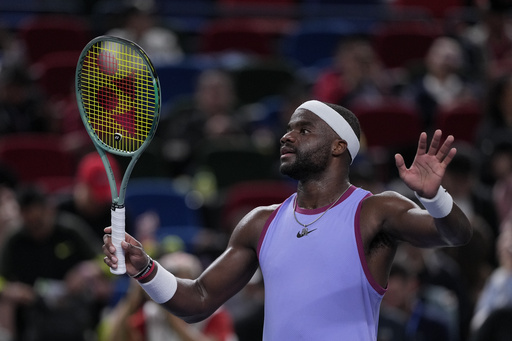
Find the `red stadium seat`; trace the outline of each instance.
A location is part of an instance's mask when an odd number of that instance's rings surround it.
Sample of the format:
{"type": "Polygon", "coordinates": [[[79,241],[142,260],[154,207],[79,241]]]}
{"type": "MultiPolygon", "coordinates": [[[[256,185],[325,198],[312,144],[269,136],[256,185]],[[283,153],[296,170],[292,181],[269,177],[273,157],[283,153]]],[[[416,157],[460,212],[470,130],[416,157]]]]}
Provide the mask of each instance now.
{"type": "Polygon", "coordinates": [[[251,210],[259,206],[264,206],[274,204],[280,204],[287,198],[296,191],[295,185],[291,182],[287,180],[255,180],[251,181],[245,181],[232,185],[227,189],[224,203],[221,215],[221,220],[222,228],[226,229],[230,232],[237,222],[246,214],[251,210]]]}
{"type": "Polygon", "coordinates": [[[483,117],[482,109],[480,104],[474,101],[468,101],[450,108],[444,108],[438,111],[436,115],[435,127],[442,130],[444,136],[453,135],[457,141],[458,140],[473,143],[475,140],[477,131],[483,117]]]}
{"type": "Polygon", "coordinates": [[[414,107],[399,99],[391,98],[387,98],[380,101],[371,103],[360,101],[353,104],[350,108],[358,118],[361,126],[362,132],[367,148],[397,148],[415,146],[422,130],[422,125],[421,116],[414,107]]]}
{"type": "Polygon", "coordinates": [[[460,8],[464,7],[466,1],[458,0],[396,0],[391,3],[391,5],[399,9],[405,9],[418,7],[428,11],[430,14],[436,18],[443,18],[446,16],[447,12],[453,9],[460,8]]]}
{"type": "Polygon", "coordinates": [[[415,154],[419,137],[422,131],[423,123],[420,115],[413,106],[399,99],[393,98],[387,98],[380,101],[371,103],[363,102],[358,102],[351,105],[349,109],[358,117],[362,131],[361,136],[362,152],[366,152],[368,156],[372,159],[376,167],[376,177],[380,180],[384,182],[388,181],[395,176],[396,168],[394,165],[394,153],[401,153],[408,165],[411,162],[415,154]]]}
{"type": "Polygon", "coordinates": [[[77,16],[53,15],[35,15],[28,18],[20,24],[18,33],[21,40],[24,45],[30,63],[34,63],[38,61],[46,54],[60,51],[81,51],[91,38],[91,33],[90,29],[84,20],[77,16]]]}
{"type": "Polygon", "coordinates": [[[214,20],[207,25],[201,33],[199,38],[200,42],[200,52],[213,54],[235,52],[254,55],[262,57],[272,57],[278,54],[276,46],[277,42],[283,34],[289,30],[291,24],[289,20],[285,19],[257,18],[227,18],[214,20]]]}
{"type": "Polygon", "coordinates": [[[3,136],[0,140],[0,160],[11,169],[15,172],[21,182],[27,184],[31,183],[40,185],[50,192],[61,190],[66,190],[71,187],[74,179],[77,161],[73,155],[67,151],[62,139],[60,136],[51,134],[27,133],[3,136]]]}
{"type": "Polygon", "coordinates": [[[405,68],[414,63],[422,63],[425,56],[433,41],[438,37],[442,35],[442,30],[438,25],[424,21],[396,21],[394,22],[382,23],[376,26],[373,31],[373,45],[384,66],[388,68],[405,68]]]}
{"type": "Polygon", "coordinates": [[[70,95],[74,90],[75,73],[80,51],[60,51],[58,52],[48,53],[39,60],[35,65],[35,67],[38,83],[42,90],[49,100],[56,100],[64,98],[70,95]]]}

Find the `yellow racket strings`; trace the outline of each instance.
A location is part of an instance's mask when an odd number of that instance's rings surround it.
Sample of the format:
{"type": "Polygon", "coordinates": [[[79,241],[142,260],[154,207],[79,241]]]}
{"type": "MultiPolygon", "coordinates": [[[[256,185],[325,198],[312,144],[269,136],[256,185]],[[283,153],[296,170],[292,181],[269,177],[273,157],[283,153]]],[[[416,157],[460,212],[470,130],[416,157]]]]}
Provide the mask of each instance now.
{"type": "Polygon", "coordinates": [[[105,41],[94,44],[88,52],[83,63],[81,77],[82,100],[86,110],[88,123],[100,140],[111,148],[126,152],[134,152],[140,148],[150,133],[155,117],[157,97],[153,78],[148,66],[138,51],[129,46],[111,41],[105,41]]]}

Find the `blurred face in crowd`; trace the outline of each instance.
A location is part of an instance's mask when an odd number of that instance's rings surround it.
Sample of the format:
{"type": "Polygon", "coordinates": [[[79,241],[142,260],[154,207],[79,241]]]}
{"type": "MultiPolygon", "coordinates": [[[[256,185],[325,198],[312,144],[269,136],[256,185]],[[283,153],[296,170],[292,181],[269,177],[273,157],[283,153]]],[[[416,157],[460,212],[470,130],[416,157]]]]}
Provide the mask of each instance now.
{"type": "Polygon", "coordinates": [[[336,62],[337,67],[343,74],[345,82],[354,87],[361,82],[368,78],[371,78],[373,72],[380,67],[380,63],[377,58],[373,48],[369,42],[362,40],[357,40],[344,43],[339,47],[336,62]]]}
{"type": "Polygon", "coordinates": [[[230,113],[233,107],[235,99],[232,81],[228,74],[217,70],[208,70],[200,76],[196,93],[196,100],[200,110],[210,115],[223,114],[230,113]]]}
{"type": "Polygon", "coordinates": [[[456,41],[450,38],[443,37],[434,41],[426,57],[426,63],[430,73],[438,77],[443,77],[457,71],[461,67],[462,57],[462,52],[460,47],[456,41]]]}
{"type": "Polygon", "coordinates": [[[45,203],[33,203],[26,206],[21,209],[24,229],[28,232],[31,237],[36,240],[44,240],[52,231],[54,219],[54,209],[49,205],[45,203]]]}
{"type": "Polygon", "coordinates": [[[17,226],[19,222],[20,216],[20,211],[19,207],[14,191],[9,188],[0,185],[0,230],[9,228],[17,226]]]}

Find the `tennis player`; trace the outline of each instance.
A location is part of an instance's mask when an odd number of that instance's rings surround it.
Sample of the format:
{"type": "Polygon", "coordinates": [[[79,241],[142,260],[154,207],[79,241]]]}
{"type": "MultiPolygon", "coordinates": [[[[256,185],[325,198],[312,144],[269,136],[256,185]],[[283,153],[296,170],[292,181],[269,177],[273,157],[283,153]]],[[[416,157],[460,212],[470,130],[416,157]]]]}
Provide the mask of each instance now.
{"type": "MultiPolygon", "coordinates": [[[[403,156],[396,154],[395,159],[401,180],[415,192],[424,209],[400,194],[391,191],[375,194],[349,184],[349,167],[359,150],[360,128],[355,114],[342,107],[313,100],[301,104],[292,115],[286,133],[281,139],[280,172],[298,180],[297,192],[281,204],[255,208],[238,223],[224,253],[195,280],[179,279],[161,267],[146,254],[137,240],[127,234],[122,246],[126,254],[127,273],[136,279],[152,299],[186,321],[193,322],[206,318],[246,285],[258,267],[262,270],[265,288],[265,307],[264,340],[376,340],[380,304],[386,289],[389,271],[398,245],[404,241],[418,247],[460,246],[468,242],[472,235],[472,228],[467,218],[441,185],[445,170],[457,151],[452,146],[454,138],[449,135],[442,144],[442,131],[435,131],[429,146],[425,132],[420,135],[416,156],[410,168],[405,167],[403,156]]],[[[117,261],[109,235],[111,230],[106,227],[103,247],[106,265],[116,269],[117,261]]]]}

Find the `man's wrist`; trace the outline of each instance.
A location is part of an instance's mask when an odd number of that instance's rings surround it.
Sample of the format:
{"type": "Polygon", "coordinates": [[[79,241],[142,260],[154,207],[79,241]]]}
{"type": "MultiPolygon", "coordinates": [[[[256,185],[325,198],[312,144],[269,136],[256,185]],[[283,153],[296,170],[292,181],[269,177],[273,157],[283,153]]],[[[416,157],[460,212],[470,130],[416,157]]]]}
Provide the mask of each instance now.
{"type": "Polygon", "coordinates": [[[432,217],[437,218],[443,218],[447,216],[451,212],[453,205],[453,199],[449,193],[441,186],[440,186],[437,193],[433,198],[429,199],[422,197],[417,193],[415,192],[416,197],[422,204],[432,217]]]}
{"type": "Polygon", "coordinates": [[[162,304],[170,300],[174,295],[177,289],[177,280],[175,276],[171,273],[165,269],[160,266],[157,261],[153,261],[154,263],[154,270],[150,274],[150,275],[143,280],[138,282],[139,284],[153,300],[157,303],[162,304]]]}
{"type": "Polygon", "coordinates": [[[148,261],[146,265],[140,272],[135,275],[131,276],[133,278],[139,281],[141,281],[145,279],[150,276],[155,269],[155,264],[153,260],[150,256],[146,256],[148,257],[148,261]]]}

